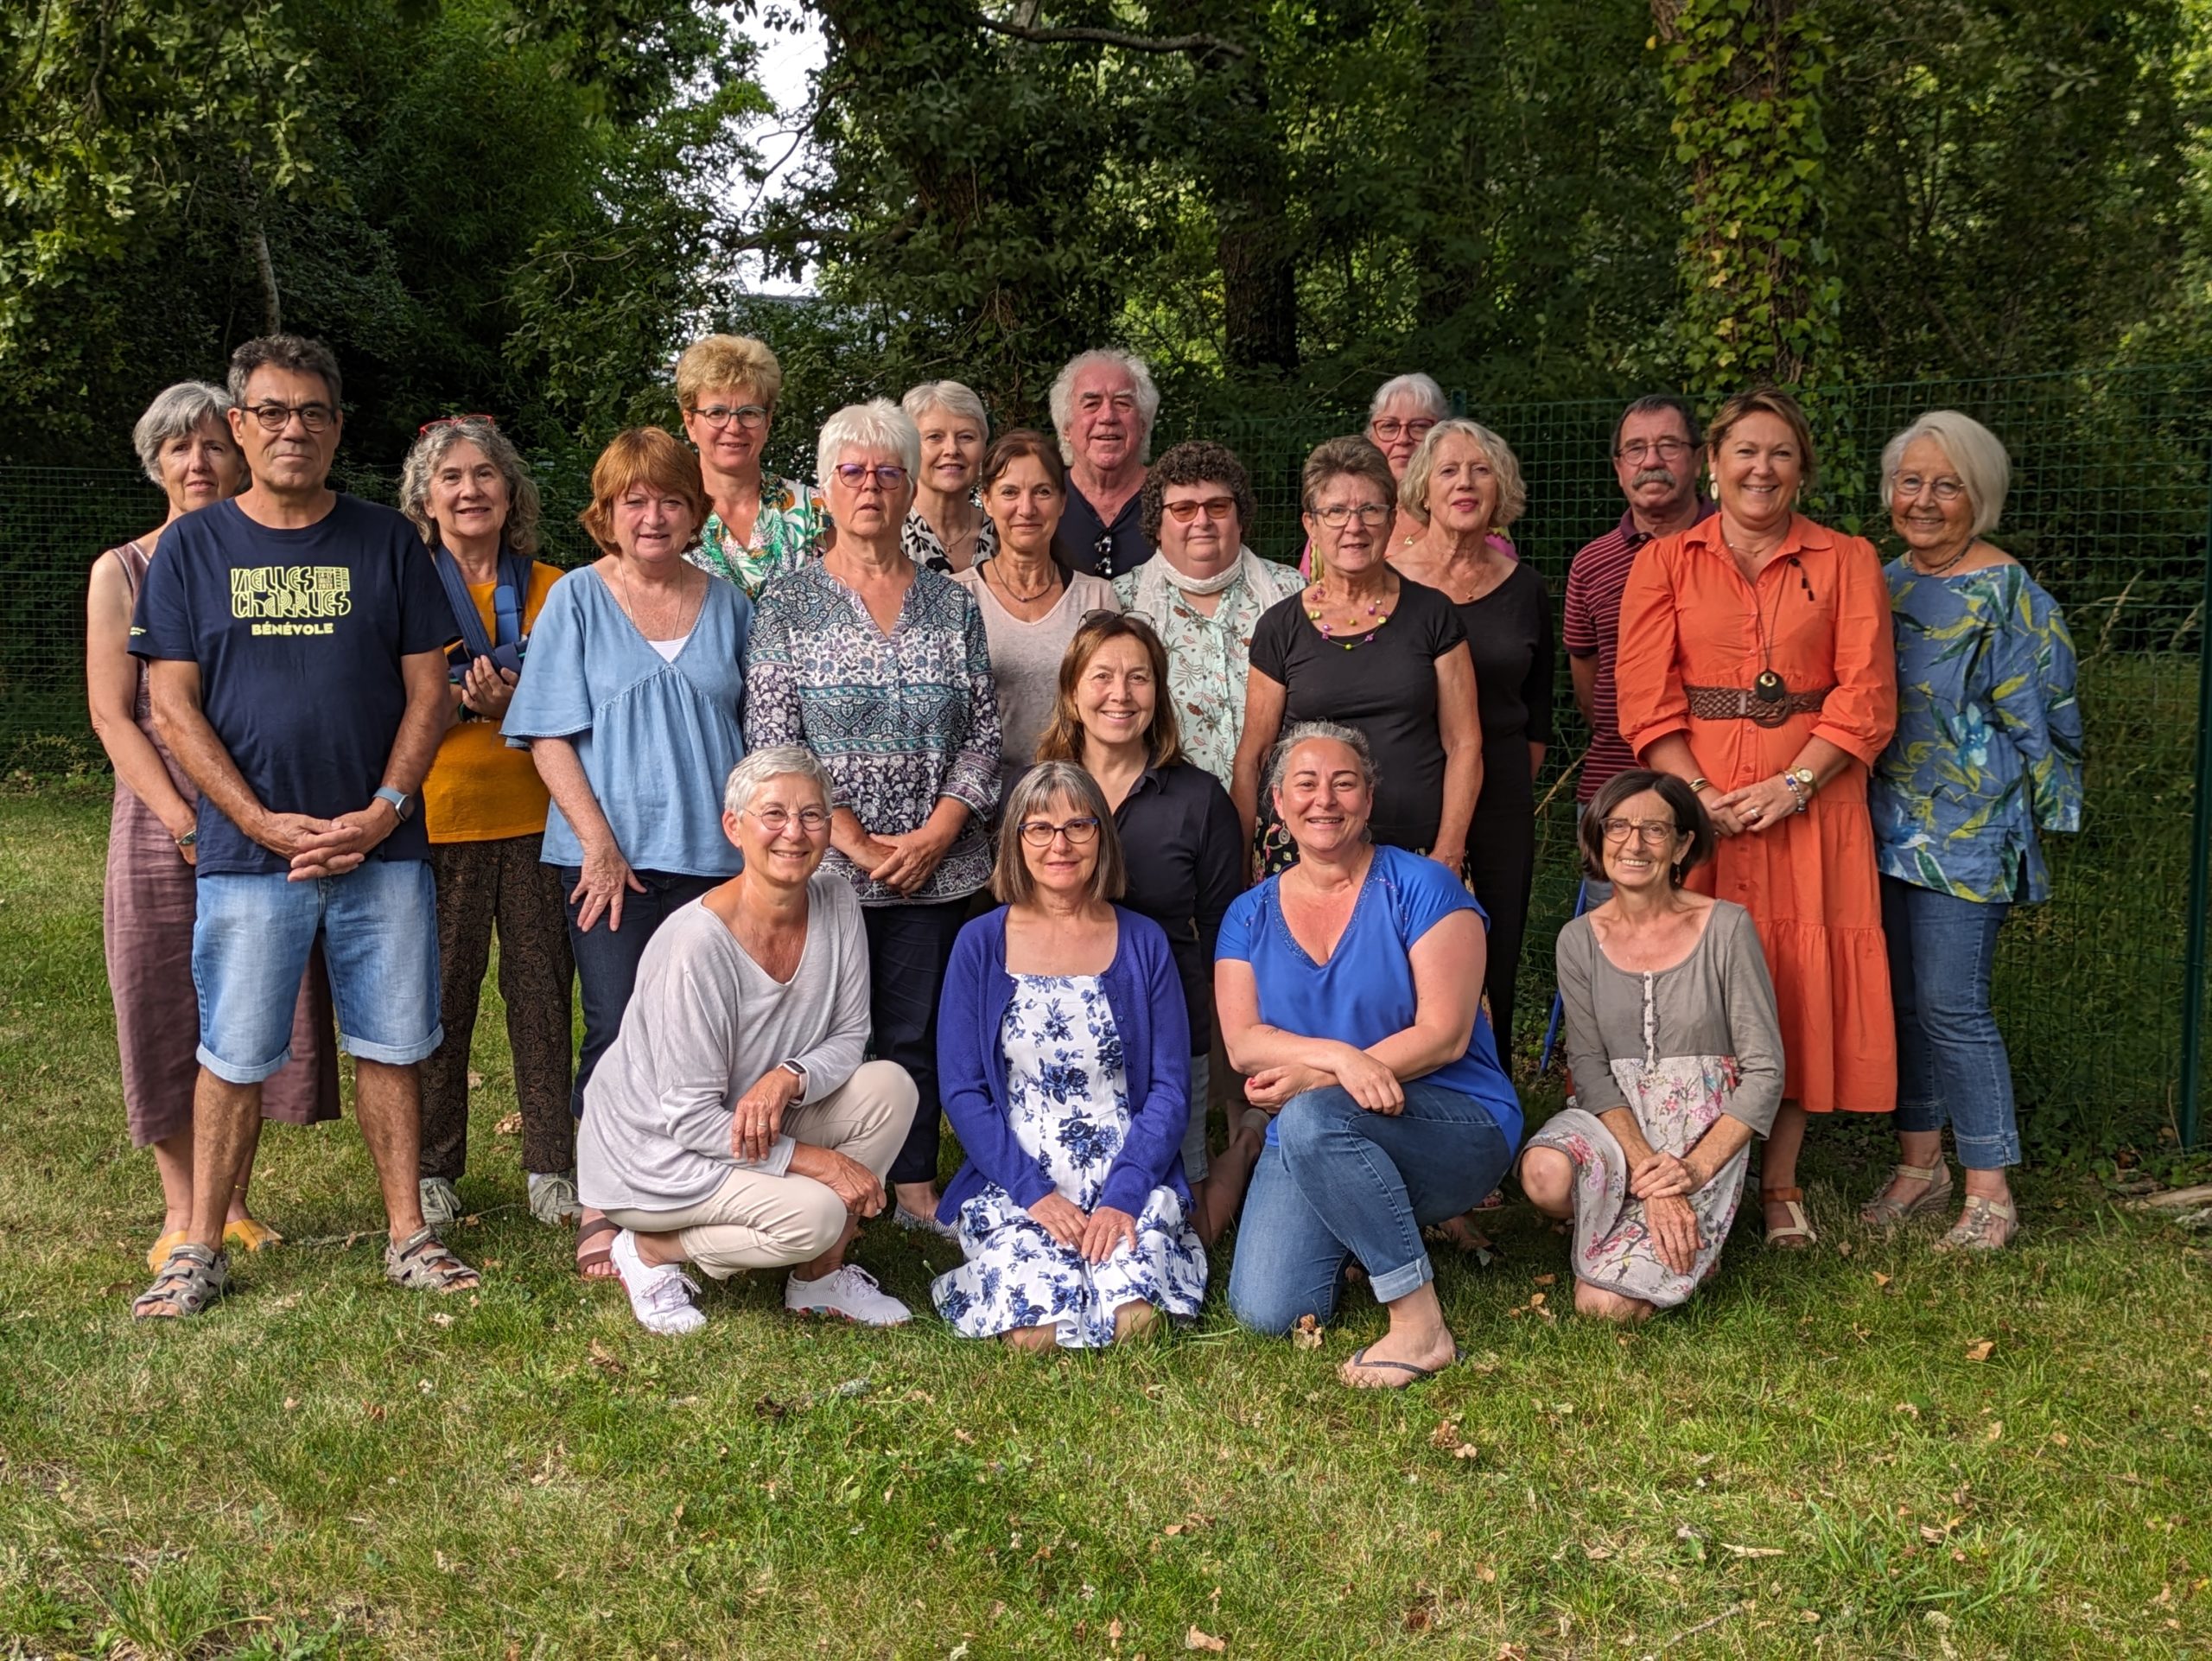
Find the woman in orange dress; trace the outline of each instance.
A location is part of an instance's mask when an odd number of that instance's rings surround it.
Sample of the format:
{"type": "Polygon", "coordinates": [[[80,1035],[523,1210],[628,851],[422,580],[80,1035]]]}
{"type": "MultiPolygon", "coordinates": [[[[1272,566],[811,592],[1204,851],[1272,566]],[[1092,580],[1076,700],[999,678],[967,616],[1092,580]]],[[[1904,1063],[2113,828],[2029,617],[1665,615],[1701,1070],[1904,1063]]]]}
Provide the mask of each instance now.
{"type": "Polygon", "coordinates": [[[1707,461],[1719,512],[1640,552],[1623,595],[1617,676],[1621,734],[1646,766],[1683,778],[1697,793],[1722,837],[1717,859],[1691,877],[1692,886],[1746,907],[1757,923],[1777,997],[1785,1060],[1784,1099],[1761,1159],[1761,1193],[1769,1244],[1802,1248],[1813,1240],[1796,1173],[1808,1112],[1893,1111],[1897,1094],[1895,1041],[1867,790],[1870,767],[1891,737],[1897,715],[1895,663],[1881,564],[1871,543],[1822,527],[1794,511],[1796,496],[1815,471],[1811,436],[1801,408],[1788,395],[1769,388],[1731,398],[1708,427],[1707,461]]]}

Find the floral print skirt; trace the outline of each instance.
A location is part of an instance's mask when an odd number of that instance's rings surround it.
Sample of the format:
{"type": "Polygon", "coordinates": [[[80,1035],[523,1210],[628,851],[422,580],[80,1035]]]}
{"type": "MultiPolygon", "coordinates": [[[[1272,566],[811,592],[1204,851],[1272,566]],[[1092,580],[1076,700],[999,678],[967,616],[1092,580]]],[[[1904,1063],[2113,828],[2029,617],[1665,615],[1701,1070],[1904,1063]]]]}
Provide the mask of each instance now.
{"type": "MultiPolygon", "coordinates": [[[[967,1261],[932,1282],[931,1297],[941,1315],[963,1336],[986,1338],[1024,1327],[1052,1326],[1062,1348],[1096,1347],[1112,1342],[1116,1311],[1131,1301],[1150,1301],[1170,1317],[1194,1317],[1203,1300],[1207,1269],[1205,1252],[1178,1193],[1164,1185],[1152,1188],[1135,1223],[1135,1248],[1124,1240],[1103,1263],[1094,1264],[1058,1242],[998,1184],[990,1181],[959,1210],[955,1228],[967,1261]]],[[[1088,1214],[1095,1209],[1131,1123],[1122,1044],[1099,976],[1018,976],[1000,1037],[1007,1063],[1010,1123],[1017,1141],[1058,1193],[1088,1214]]]]}
{"type": "MultiPolygon", "coordinates": [[[[1577,1280],[1664,1308],[1681,1304],[1714,1268],[1737,1212],[1748,1165],[1750,1145],[1739,1149],[1707,1185],[1688,1195],[1700,1244],[1689,1273],[1676,1273],[1658,1257],[1645,1222],[1643,1203],[1629,1194],[1629,1164],[1621,1146],[1599,1117],[1570,1103],[1528,1141],[1527,1149],[1550,1148],[1566,1154],[1574,1165],[1573,1270],[1577,1280]]],[[[1733,1086],[1733,1062],[1725,1056],[1662,1057],[1648,1067],[1633,1060],[1614,1060],[1611,1068],[1650,1147],[1679,1156],[1692,1147],[1721,1113],[1726,1093],[1733,1086]]]]}

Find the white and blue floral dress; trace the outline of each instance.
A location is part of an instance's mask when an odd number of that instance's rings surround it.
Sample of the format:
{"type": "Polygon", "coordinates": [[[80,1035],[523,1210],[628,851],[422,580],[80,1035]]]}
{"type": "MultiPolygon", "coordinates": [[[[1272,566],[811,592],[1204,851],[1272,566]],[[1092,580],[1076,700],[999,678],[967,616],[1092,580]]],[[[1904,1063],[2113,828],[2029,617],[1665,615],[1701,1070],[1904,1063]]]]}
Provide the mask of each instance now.
{"type": "MultiPolygon", "coordinates": [[[[1153,1188],[1135,1224],[1136,1246],[1123,1242],[1103,1263],[1091,1264],[1077,1250],[1061,1245],[996,1182],[989,1182],[958,1212],[955,1226],[967,1261],[933,1282],[931,1293],[939,1314],[963,1337],[994,1337],[1021,1327],[1053,1325],[1061,1347],[1094,1347],[1112,1342],[1116,1310],[1133,1301],[1150,1301],[1172,1317],[1192,1318],[1202,1303],[1207,1272],[1205,1251],[1178,1193],[1164,1184],[1153,1188]]],[[[1061,1195],[1088,1214],[1096,1206],[1131,1120],[1123,1049],[1101,977],[1018,975],[1000,1034],[1007,1064],[1010,1123],[1016,1140],[1061,1195]]]]}

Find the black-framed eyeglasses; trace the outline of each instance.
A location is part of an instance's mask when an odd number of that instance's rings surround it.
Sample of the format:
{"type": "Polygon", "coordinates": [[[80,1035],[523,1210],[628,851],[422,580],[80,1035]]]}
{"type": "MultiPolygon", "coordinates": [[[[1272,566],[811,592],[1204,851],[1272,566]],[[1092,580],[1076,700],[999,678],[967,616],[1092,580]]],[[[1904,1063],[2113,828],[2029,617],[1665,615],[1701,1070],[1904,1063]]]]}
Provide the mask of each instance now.
{"type": "Polygon", "coordinates": [[[1064,836],[1071,846],[1086,846],[1096,839],[1100,828],[1099,820],[1088,816],[1058,824],[1041,820],[1024,821],[1020,827],[1022,842],[1030,848],[1042,850],[1050,847],[1057,837],[1064,836]]]}
{"type": "Polygon", "coordinates": [[[307,431],[312,434],[323,432],[337,420],[338,412],[331,404],[319,402],[288,404],[274,401],[244,407],[245,411],[264,432],[273,435],[283,433],[296,415],[307,431]]]}
{"type": "Polygon", "coordinates": [[[1367,503],[1356,506],[1337,505],[1317,510],[1313,515],[1321,524],[1333,530],[1342,530],[1357,515],[1360,522],[1370,529],[1379,529],[1389,523],[1394,510],[1387,504],[1367,503]]]}
{"type": "Polygon", "coordinates": [[[764,426],[772,412],[768,407],[759,404],[746,404],[735,406],[717,404],[703,407],[693,405],[688,412],[716,431],[725,429],[734,421],[742,428],[752,430],[764,426]]]}

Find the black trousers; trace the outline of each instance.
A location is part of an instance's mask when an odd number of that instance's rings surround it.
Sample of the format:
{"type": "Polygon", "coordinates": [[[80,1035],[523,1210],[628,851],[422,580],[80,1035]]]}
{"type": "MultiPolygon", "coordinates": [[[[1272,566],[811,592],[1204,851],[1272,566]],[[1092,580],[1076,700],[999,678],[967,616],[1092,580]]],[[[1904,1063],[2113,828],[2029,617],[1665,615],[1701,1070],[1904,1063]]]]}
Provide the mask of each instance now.
{"type": "Polygon", "coordinates": [[[1465,874],[1472,892],[1489,916],[1485,986],[1493,1033],[1502,1065],[1510,1075],[1516,984],[1531,890],[1535,851],[1534,795],[1526,741],[1485,749],[1484,784],[1471,824],[1465,874]]]}
{"type": "Polygon", "coordinates": [[[645,947],[660,925],[682,907],[718,886],[726,878],[646,870],[634,871],[645,892],[625,892],[621,926],[612,930],[604,913],[587,932],[576,926],[582,902],[566,899],[581,881],[581,868],[557,868],[582,1005],[584,1031],[573,1091],[573,1117],[580,1121],[583,1114],[585,1090],[594,1068],[619,1033],[645,947]]]}
{"type": "Polygon", "coordinates": [[[912,1126],[888,1174],[891,1184],[934,1182],[938,1180],[941,1137],[941,1107],[937,1063],[937,1030],[941,993],[952,946],[971,909],[969,899],[946,901],[865,906],[862,909],[871,960],[871,1009],[874,1055],[904,1066],[913,1080],[919,1096],[912,1126]]]}

